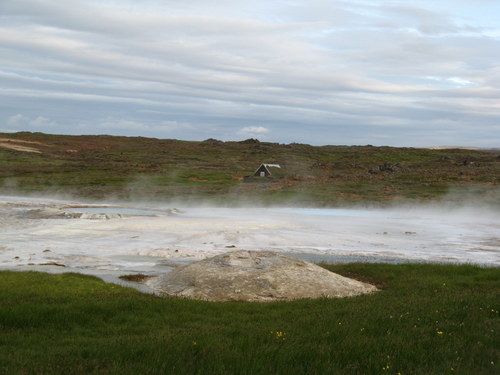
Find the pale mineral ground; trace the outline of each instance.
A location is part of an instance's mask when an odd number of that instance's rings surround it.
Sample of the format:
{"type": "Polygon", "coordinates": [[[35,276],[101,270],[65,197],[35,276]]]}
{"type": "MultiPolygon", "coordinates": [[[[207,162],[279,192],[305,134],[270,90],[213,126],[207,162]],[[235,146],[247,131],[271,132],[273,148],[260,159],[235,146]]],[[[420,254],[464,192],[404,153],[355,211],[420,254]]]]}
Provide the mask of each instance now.
{"type": "Polygon", "coordinates": [[[470,263],[488,266],[500,266],[500,214],[494,210],[483,207],[466,207],[412,206],[388,208],[322,208],[280,207],[216,207],[205,205],[196,207],[179,204],[152,202],[87,203],[83,201],[12,196],[0,196],[0,269],[57,272],[75,272],[99,276],[107,281],[130,284],[118,279],[119,275],[139,273],[155,275],[167,272],[177,265],[188,263],[233,250],[262,250],[279,252],[313,262],[381,262],[392,263],[411,262],[470,263]]]}

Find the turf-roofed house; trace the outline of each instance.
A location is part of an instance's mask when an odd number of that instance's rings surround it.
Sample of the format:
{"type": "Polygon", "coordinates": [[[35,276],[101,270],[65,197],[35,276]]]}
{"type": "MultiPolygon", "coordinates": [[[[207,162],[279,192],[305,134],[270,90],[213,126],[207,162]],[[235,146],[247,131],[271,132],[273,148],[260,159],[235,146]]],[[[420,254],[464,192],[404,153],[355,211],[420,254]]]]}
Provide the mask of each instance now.
{"type": "Polygon", "coordinates": [[[278,164],[266,164],[262,163],[257,169],[254,173],[253,176],[258,177],[271,177],[272,175],[271,170],[275,168],[281,169],[280,168],[282,167],[278,164]]]}

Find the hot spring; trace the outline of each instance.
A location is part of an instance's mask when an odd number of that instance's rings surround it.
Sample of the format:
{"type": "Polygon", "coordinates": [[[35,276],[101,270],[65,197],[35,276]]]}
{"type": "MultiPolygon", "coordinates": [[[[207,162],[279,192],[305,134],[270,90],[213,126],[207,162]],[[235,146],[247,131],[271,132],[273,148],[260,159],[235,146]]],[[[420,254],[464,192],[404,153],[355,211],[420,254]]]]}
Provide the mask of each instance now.
{"type": "Polygon", "coordinates": [[[114,279],[119,275],[130,273],[156,273],[167,270],[173,266],[235,249],[242,250],[268,250],[287,253],[306,260],[336,262],[417,262],[472,263],[491,266],[500,266],[500,222],[498,213],[488,209],[431,207],[368,208],[324,208],[272,207],[262,208],[248,207],[228,208],[204,206],[200,207],[177,207],[164,203],[88,204],[83,202],[36,198],[2,196],[0,200],[0,268],[19,270],[31,269],[52,272],[78,272],[114,279]]]}

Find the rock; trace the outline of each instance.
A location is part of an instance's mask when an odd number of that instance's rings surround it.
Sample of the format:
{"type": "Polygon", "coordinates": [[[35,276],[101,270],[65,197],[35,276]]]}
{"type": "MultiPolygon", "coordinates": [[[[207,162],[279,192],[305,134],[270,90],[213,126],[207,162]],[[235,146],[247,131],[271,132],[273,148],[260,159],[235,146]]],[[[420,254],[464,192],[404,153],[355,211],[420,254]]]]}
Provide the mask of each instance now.
{"type": "Polygon", "coordinates": [[[258,144],[261,142],[257,139],[253,138],[248,138],[250,139],[246,139],[238,142],[238,143],[243,144],[258,144]]]}
{"type": "Polygon", "coordinates": [[[69,211],[65,211],[61,208],[49,207],[43,207],[45,208],[31,209],[24,213],[24,216],[29,219],[78,219],[101,220],[106,220],[118,218],[122,218],[121,214],[92,213],[75,212],[69,211]]]}
{"type": "Polygon", "coordinates": [[[474,157],[470,157],[470,156],[460,161],[460,163],[461,165],[466,166],[474,165],[476,160],[474,157]]]}
{"type": "Polygon", "coordinates": [[[381,172],[394,173],[400,170],[401,168],[399,164],[400,163],[395,164],[387,163],[389,162],[384,162],[384,163],[369,169],[369,173],[375,174],[381,172]]]}
{"type": "Polygon", "coordinates": [[[86,213],[82,213],[80,214],[80,218],[84,219],[93,220],[107,220],[119,218],[123,218],[121,214],[116,214],[96,213],[88,214],[86,213]]]}
{"type": "Polygon", "coordinates": [[[303,298],[338,297],[348,297],[378,291],[375,286],[338,275],[314,264],[269,251],[241,251],[229,252],[183,266],[163,275],[149,279],[145,282],[157,294],[167,296],[175,296],[212,301],[255,301],[262,302],[280,300],[291,300],[303,298]]]}
{"type": "Polygon", "coordinates": [[[67,266],[61,263],[55,262],[50,261],[52,262],[41,263],[38,265],[47,266],[54,266],[61,267],[65,267],[67,266]]]}
{"type": "Polygon", "coordinates": [[[79,218],[83,215],[81,213],[71,212],[66,212],[60,209],[56,208],[46,207],[48,208],[33,209],[29,210],[25,213],[25,217],[29,219],[66,219],[79,218]]]}
{"type": "Polygon", "coordinates": [[[205,143],[213,145],[220,145],[224,144],[224,142],[220,140],[212,138],[209,138],[203,141],[203,143],[205,143]]]}

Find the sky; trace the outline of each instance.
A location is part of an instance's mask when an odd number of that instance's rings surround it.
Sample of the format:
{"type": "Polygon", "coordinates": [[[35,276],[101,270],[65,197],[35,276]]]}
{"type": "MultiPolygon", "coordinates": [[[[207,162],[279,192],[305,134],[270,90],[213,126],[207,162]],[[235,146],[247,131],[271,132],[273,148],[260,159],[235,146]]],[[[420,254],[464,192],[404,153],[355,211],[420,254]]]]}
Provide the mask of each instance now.
{"type": "Polygon", "coordinates": [[[234,140],[250,138],[282,143],[339,144],[362,144],[425,147],[443,146],[500,147],[500,0],[441,0],[437,1],[321,0],[186,0],[180,1],[160,0],[0,0],[0,132],[33,131],[62,134],[110,134],[200,140],[211,138],[234,140]]]}

